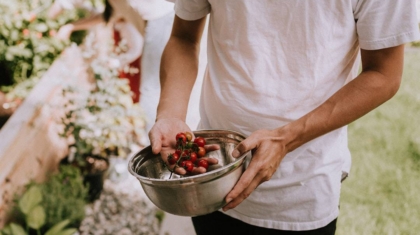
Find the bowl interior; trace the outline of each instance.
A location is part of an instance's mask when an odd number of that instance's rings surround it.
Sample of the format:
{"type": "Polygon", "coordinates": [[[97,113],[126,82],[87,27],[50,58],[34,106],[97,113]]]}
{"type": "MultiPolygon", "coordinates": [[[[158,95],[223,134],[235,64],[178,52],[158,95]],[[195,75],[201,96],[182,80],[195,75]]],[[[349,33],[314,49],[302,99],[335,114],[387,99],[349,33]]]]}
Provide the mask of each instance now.
{"type": "Polygon", "coordinates": [[[175,180],[179,179],[203,177],[210,174],[217,174],[238,162],[243,160],[243,157],[237,158],[232,158],[232,152],[239,142],[243,140],[244,137],[235,133],[220,131],[196,131],[193,135],[204,137],[207,144],[215,144],[219,146],[219,150],[208,152],[205,157],[218,158],[218,164],[209,166],[207,173],[194,176],[182,176],[175,174],[171,174],[167,167],[161,158],[159,154],[153,154],[150,146],[144,149],[136,156],[132,159],[131,172],[136,174],[138,178],[143,178],[161,180],[175,180]]]}

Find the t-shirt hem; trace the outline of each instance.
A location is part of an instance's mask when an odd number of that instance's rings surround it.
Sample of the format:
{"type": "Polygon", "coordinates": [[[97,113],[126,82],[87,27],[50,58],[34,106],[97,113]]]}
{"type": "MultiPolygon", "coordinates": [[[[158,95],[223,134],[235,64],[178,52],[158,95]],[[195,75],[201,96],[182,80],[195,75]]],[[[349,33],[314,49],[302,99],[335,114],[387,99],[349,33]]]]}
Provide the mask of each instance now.
{"type": "Polygon", "coordinates": [[[292,231],[303,231],[312,230],[324,227],[338,217],[339,213],[338,206],[331,214],[324,218],[320,220],[307,222],[290,222],[270,220],[262,219],[252,218],[237,211],[233,209],[225,212],[221,210],[220,211],[232,217],[240,220],[244,222],[255,226],[267,228],[272,229],[292,231]]]}
{"type": "Polygon", "coordinates": [[[396,46],[415,41],[420,39],[420,34],[418,30],[414,31],[413,31],[386,38],[378,40],[359,40],[359,44],[361,49],[370,50],[375,50],[387,48],[396,46]]]}
{"type": "Polygon", "coordinates": [[[175,6],[175,12],[177,16],[184,20],[193,21],[191,20],[196,20],[202,18],[208,14],[209,12],[210,14],[210,6],[207,7],[199,11],[195,12],[190,12],[182,8],[177,4],[175,6]]]}

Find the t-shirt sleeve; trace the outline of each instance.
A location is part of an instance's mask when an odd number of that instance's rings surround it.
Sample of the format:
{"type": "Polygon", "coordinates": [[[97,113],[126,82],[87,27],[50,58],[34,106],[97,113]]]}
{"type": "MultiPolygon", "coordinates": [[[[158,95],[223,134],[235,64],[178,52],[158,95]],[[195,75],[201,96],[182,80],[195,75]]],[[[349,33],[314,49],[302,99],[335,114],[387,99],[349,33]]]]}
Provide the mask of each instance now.
{"type": "Polygon", "coordinates": [[[416,0],[358,0],[354,13],[359,41],[360,49],[374,50],[392,47],[396,46],[420,39],[420,35],[416,10],[416,0]]]}
{"type": "Polygon", "coordinates": [[[210,13],[211,7],[210,3],[206,0],[176,0],[175,3],[175,11],[176,15],[182,19],[187,20],[196,20],[201,18],[205,16],[209,13],[210,13]]]}

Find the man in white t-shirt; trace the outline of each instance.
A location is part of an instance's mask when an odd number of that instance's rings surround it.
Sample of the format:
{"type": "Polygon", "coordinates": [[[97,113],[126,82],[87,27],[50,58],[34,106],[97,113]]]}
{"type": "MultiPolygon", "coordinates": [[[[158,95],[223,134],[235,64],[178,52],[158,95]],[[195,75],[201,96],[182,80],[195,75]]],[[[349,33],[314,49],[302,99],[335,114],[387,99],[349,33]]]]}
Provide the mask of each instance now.
{"type": "MultiPolygon", "coordinates": [[[[339,202],[341,180],[350,170],[350,154],[347,144],[347,125],[390,99],[398,90],[402,74],[404,50],[404,43],[419,39],[415,4],[415,0],[398,1],[382,0],[259,0],[226,1],[206,0],[177,0],[175,7],[176,14],[172,34],[163,54],[161,69],[161,93],[156,123],[149,134],[154,152],[166,156],[174,144],[173,137],[178,132],[191,130],[184,122],[190,93],[197,71],[199,43],[207,14],[209,14],[208,49],[208,68],[203,82],[200,111],[201,119],[199,129],[229,129],[249,135],[231,154],[236,157],[252,149],[253,156],[248,167],[234,188],[226,197],[227,204],[221,211],[192,218],[197,234],[287,234],[291,231],[302,231],[298,234],[334,234],[339,202]],[[360,60],[363,72],[358,74],[360,60]]],[[[204,168],[195,168],[195,173],[204,172],[204,168]]],[[[185,173],[183,169],[177,168],[180,175],[185,173]]]]}

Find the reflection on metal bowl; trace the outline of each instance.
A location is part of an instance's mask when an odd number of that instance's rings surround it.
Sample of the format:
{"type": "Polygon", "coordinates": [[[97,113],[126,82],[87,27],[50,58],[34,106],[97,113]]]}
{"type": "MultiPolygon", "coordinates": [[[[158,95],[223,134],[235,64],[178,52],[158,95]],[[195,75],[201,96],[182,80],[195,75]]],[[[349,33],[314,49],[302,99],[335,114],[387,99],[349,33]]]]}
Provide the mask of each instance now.
{"type": "Polygon", "coordinates": [[[199,175],[189,176],[182,176],[174,174],[170,177],[171,172],[167,168],[160,156],[152,153],[150,145],[131,157],[128,166],[130,173],[138,179],[150,200],[159,208],[166,212],[177,215],[184,216],[197,216],[213,212],[221,208],[225,205],[225,197],[234,186],[239,179],[245,169],[247,159],[250,159],[251,153],[249,152],[238,158],[233,158],[231,154],[236,145],[246,138],[244,136],[236,132],[224,130],[201,130],[194,132],[194,135],[204,137],[207,144],[216,144],[220,146],[219,150],[214,151],[207,153],[207,157],[218,158],[218,164],[209,167],[208,172],[199,175]]]}

